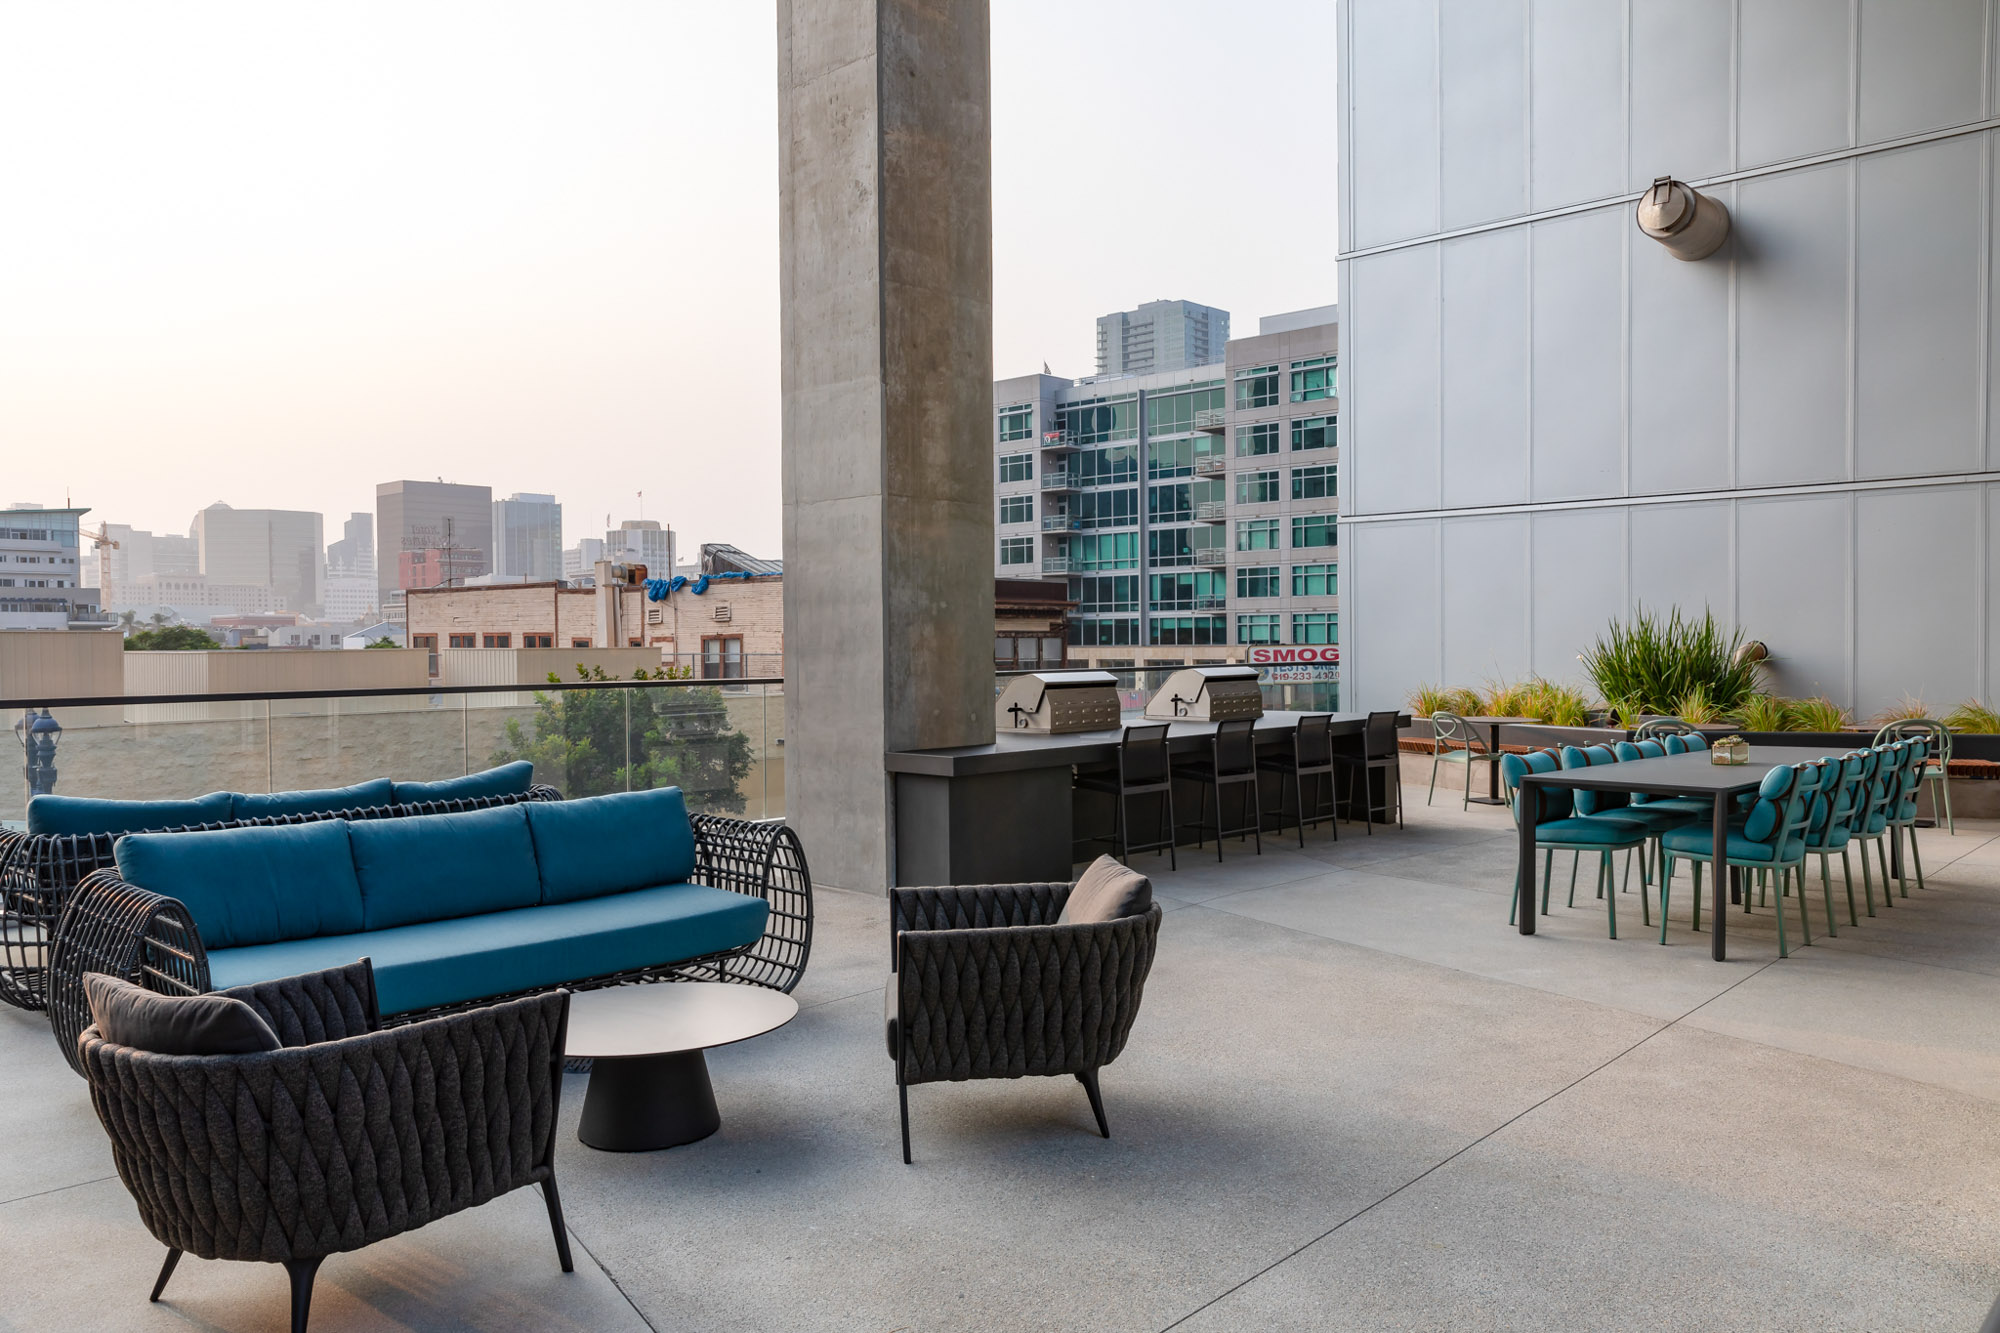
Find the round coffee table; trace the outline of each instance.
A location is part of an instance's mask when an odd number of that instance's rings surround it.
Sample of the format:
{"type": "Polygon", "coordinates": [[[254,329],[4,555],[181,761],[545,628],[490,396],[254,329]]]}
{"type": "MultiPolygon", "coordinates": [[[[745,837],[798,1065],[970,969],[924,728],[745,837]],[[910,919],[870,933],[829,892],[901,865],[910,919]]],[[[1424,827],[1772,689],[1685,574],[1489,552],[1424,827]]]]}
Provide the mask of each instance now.
{"type": "Polygon", "coordinates": [[[755,986],[718,983],[675,982],[611,987],[572,994],[565,1052],[567,1057],[594,1061],[577,1134],[585,1145],[608,1151],[650,1151],[698,1141],[715,1132],[720,1122],[703,1050],[741,1041],[778,1028],[796,1016],[799,1004],[787,994],[755,986]]]}

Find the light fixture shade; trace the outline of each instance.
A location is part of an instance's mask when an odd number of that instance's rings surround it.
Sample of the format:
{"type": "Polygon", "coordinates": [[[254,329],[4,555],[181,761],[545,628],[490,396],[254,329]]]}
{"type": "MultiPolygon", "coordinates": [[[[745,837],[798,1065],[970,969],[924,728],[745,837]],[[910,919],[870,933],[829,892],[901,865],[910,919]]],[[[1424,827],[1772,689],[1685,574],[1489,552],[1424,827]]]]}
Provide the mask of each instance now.
{"type": "Polygon", "coordinates": [[[1669,176],[1657,177],[1638,203],[1636,214],[1640,230],[1666,247],[1676,258],[1686,261],[1700,260],[1714,253],[1728,237],[1731,217],[1723,203],[1669,176]]]}

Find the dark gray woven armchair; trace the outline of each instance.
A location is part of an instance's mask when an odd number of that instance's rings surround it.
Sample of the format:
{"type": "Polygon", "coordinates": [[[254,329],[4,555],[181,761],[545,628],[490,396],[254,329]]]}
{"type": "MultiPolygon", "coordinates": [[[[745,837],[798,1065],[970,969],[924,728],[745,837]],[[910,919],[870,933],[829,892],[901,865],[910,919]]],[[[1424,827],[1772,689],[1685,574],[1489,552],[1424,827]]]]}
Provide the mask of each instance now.
{"type": "Polygon", "coordinates": [[[283,1264],[291,1280],[293,1333],[306,1330],[314,1276],[322,1260],[416,1228],[530,1184],[541,1184],[563,1272],[573,1271],[552,1165],[569,994],[557,991],[389,1029],[378,1029],[372,969],[364,959],[351,966],[220,992],[244,1000],[270,1023],[284,1049],[247,1055],[172,1056],[113,1045],[89,1026],[78,1040],[94,1106],[112,1141],[116,1166],[148,1229],[169,1250],[150,1299],[158,1301],[181,1255],[283,1264]]]}
{"type": "Polygon", "coordinates": [[[1156,947],[1162,910],[1155,904],[1142,914],[1104,922],[1055,924],[1073,887],[1065,883],[891,889],[891,973],[885,997],[888,1050],[896,1065],[905,1163],[911,1162],[907,1086],[932,1081],[1072,1075],[1084,1086],[1102,1136],[1109,1138],[1096,1072],[1121,1054],[1138,1011],[1156,947]]]}

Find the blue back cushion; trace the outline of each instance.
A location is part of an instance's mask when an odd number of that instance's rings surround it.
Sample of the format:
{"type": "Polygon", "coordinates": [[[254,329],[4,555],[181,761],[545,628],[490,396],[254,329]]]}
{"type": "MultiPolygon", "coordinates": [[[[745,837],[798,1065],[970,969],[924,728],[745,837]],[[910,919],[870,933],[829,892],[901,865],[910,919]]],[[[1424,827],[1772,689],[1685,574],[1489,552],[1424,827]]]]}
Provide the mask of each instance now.
{"type": "Polygon", "coordinates": [[[177,833],[143,833],[124,836],[114,846],[119,875],[136,886],[177,899],[189,908],[205,946],[211,950],[354,932],[363,928],[363,902],[349,848],[349,825],[338,819],[299,825],[177,833]]]}
{"type": "MultiPolygon", "coordinates": [[[[1561,767],[1565,769],[1579,768],[1616,763],[1619,757],[1608,745],[1595,745],[1585,748],[1565,745],[1561,751],[1561,767]]],[[[1624,806],[1627,802],[1623,793],[1599,792],[1586,789],[1574,791],[1573,802],[1577,813],[1587,815],[1624,806]]]]}
{"type": "Polygon", "coordinates": [[[1785,799],[1798,779],[1798,773],[1791,767],[1781,766],[1769,770],[1760,784],[1755,802],[1746,818],[1743,830],[1744,837],[1756,842],[1769,841],[1779,829],[1785,799]]]}
{"type": "Polygon", "coordinates": [[[372,930],[535,905],[541,900],[533,846],[522,805],[516,804],[474,811],[361,821],[350,826],[354,870],[360,885],[363,929],[372,930]]]}
{"type": "Polygon", "coordinates": [[[674,787],[556,802],[531,802],[524,805],[532,837],[544,904],[562,902],[689,880],[695,865],[694,839],[681,788],[674,787]]]}
{"type": "Polygon", "coordinates": [[[28,833],[65,836],[103,833],[113,835],[229,821],[232,817],[232,794],[221,792],[185,800],[127,801],[40,794],[29,799],[27,814],[28,833]]]}
{"type": "Polygon", "coordinates": [[[339,813],[388,805],[393,802],[393,784],[389,779],[381,778],[341,788],[268,793],[234,794],[232,819],[241,820],[277,816],[339,813]]]}
{"type": "MultiPolygon", "coordinates": [[[[1523,754],[1504,754],[1500,762],[1501,775],[1510,790],[1517,788],[1521,778],[1529,773],[1543,773],[1556,771],[1559,767],[1558,755],[1548,750],[1538,750],[1523,754]]],[[[1540,792],[1539,819],[1546,820],[1567,817],[1573,813],[1572,795],[1568,789],[1540,792]]]]}
{"type": "Polygon", "coordinates": [[[528,791],[533,782],[534,768],[532,762],[521,760],[470,775],[431,782],[394,782],[393,789],[395,803],[404,804],[495,796],[519,795],[528,791]]]}

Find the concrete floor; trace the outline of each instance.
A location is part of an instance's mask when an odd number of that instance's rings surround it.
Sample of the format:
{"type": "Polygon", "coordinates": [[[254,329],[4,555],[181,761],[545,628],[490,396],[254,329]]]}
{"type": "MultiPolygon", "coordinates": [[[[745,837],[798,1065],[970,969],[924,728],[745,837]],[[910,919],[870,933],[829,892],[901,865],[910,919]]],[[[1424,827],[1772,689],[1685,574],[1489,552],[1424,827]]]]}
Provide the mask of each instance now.
{"type": "MultiPolygon", "coordinates": [[[[900,1163],[893,1084],[880,1033],[885,908],[878,899],[827,891],[797,1022],[711,1057],[724,1128],[700,1145],[630,1158],[588,1151],[572,1137],[584,1083],[571,1076],[559,1164],[579,1272],[559,1274],[537,1198],[525,1193],[325,1265],[315,1329],[732,1330],[1739,1329],[1976,1330],[2000,1280],[2000,823],[1923,834],[1929,889],[1832,938],[1777,961],[1771,911],[1731,918],[1732,961],[1716,965],[1678,902],[1665,949],[1640,924],[1636,895],[1620,902],[1621,940],[1607,941],[1601,903],[1557,908],[1532,939],[1506,927],[1512,842],[1504,813],[1420,805],[1405,830],[1268,840],[1262,857],[1231,843],[1223,865],[1189,851],[1176,874],[1141,856],[1169,910],[1143,1011],[1125,1055],[1102,1078],[1114,1139],[1096,1138],[1082,1091],[1069,1079],[922,1086],[911,1091],[915,1166],[900,1163]]],[[[277,1268],[188,1262],[159,1307],[144,1302],[161,1251],[139,1226],[84,1094],[36,1016],[0,1012],[0,1242],[11,1263],[0,1293],[0,1329],[283,1329],[285,1283],[277,1268]]]]}

